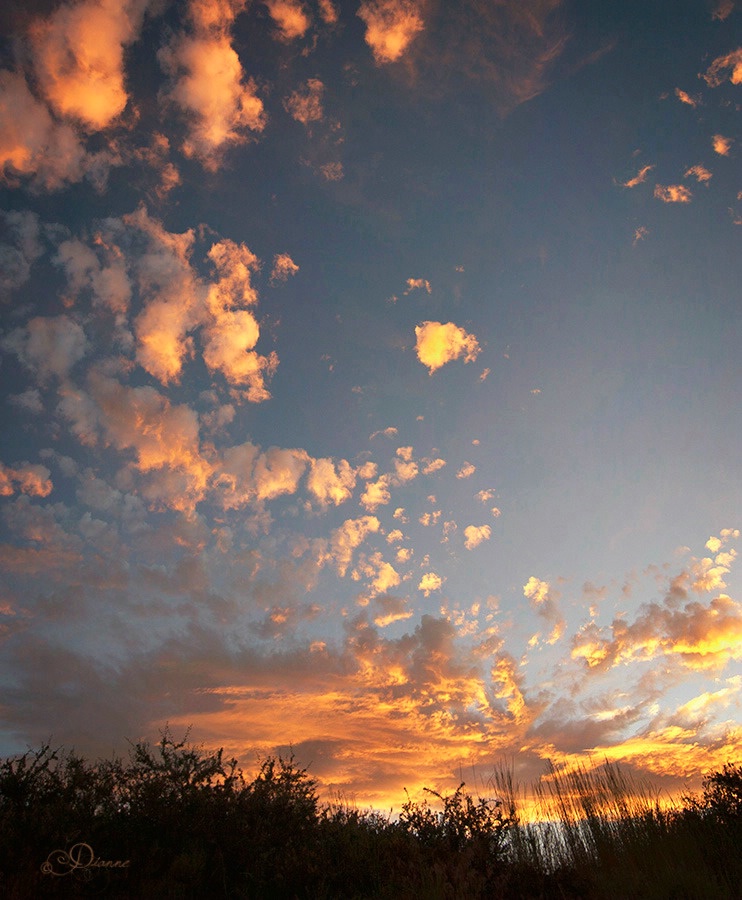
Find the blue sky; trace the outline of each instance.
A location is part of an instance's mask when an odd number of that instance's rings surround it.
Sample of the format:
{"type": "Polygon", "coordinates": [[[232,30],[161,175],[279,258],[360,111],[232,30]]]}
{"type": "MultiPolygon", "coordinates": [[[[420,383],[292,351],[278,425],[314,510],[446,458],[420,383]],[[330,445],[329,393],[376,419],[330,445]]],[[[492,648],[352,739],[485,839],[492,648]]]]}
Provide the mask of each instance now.
{"type": "Polygon", "coordinates": [[[364,0],[360,2],[82,0],[76,3],[10,4],[0,18],[0,359],[4,427],[0,436],[0,751],[12,754],[46,739],[104,756],[169,725],[244,761],[291,746],[328,795],[339,792],[364,804],[399,806],[407,789],[454,787],[463,771],[482,781],[506,758],[527,784],[556,764],[613,758],[673,794],[739,753],[742,611],[735,565],[742,505],[740,383],[740,10],[735,2],[625,3],[364,0]]]}

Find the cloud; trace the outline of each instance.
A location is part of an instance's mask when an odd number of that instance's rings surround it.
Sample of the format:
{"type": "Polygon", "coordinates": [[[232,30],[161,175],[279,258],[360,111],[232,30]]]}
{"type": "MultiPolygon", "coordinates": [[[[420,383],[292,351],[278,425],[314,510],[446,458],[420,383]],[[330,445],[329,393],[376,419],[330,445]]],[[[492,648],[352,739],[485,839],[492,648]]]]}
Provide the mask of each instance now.
{"type": "Polygon", "coordinates": [[[530,600],[537,614],[543,618],[552,629],[548,639],[548,643],[555,643],[563,634],[567,623],[562,616],[557,601],[557,597],[548,582],[541,580],[532,575],[523,588],[524,596],[530,600]]]}
{"type": "Polygon", "coordinates": [[[727,595],[721,593],[707,604],[696,601],[688,602],[682,609],[673,609],[666,603],[646,603],[633,622],[629,623],[622,619],[615,619],[611,626],[611,636],[607,637],[603,630],[591,625],[585,626],[573,640],[572,657],[583,659],[589,668],[602,669],[615,666],[635,660],[647,660],[662,657],[667,661],[675,661],[685,668],[698,671],[720,670],[731,660],[739,660],[742,653],[742,606],[727,595]]]}
{"type": "Polygon", "coordinates": [[[331,503],[336,506],[350,499],[356,483],[356,472],[346,460],[340,460],[336,465],[330,458],[312,459],[307,482],[307,486],[310,493],[323,506],[331,503]]]}
{"type": "Polygon", "coordinates": [[[456,474],[457,479],[466,479],[470,477],[476,470],[476,466],[469,462],[465,462],[461,467],[456,474]]]}
{"type": "Polygon", "coordinates": [[[344,578],[351,563],[354,551],[364,542],[368,535],[379,531],[381,522],[374,516],[364,516],[357,519],[348,519],[338,528],[333,531],[330,541],[331,557],[335,563],[339,575],[344,578]]]}
{"type": "Polygon", "coordinates": [[[408,295],[414,290],[423,290],[430,294],[432,290],[430,283],[428,280],[420,278],[408,278],[406,282],[407,288],[404,292],[404,295],[408,295]]]}
{"type": "Polygon", "coordinates": [[[371,49],[376,63],[381,65],[398,61],[404,54],[418,33],[423,30],[424,24],[419,5],[413,0],[363,0],[357,14],[366,25],[365,41],[371,49]]]}
{"type": "Polygon", "coordinates": [[[375,598],[374,605],[376,612],[374,618],[374,622],[378,627],[382,628],[399,621],[410,619],[413,615],[413,610],[408,607],[407,602],[405,598],[397,597],[387,593],[375,598]]]}
{"type": "Polygon", "coordinates": [[[48,18],[36,20],[31,27],[30,34],[34,68],[39,87],[57,116],[77,120],[86,130],[97,131],[106,128],[124,111],[129,99],[124,82],[124,49],[138,38],[148,0],[82,0],[82,2],[62,4],[48,18]]]}
{"type": "Polygon", "coordinates": [[[318,3],[320,14],[324,22],[329,25],[335,24],[338,20],[339,16],[338,11],[332,0],[318,0],[318,3]]]}
{"type": "Polygon", "coordinates": [[[699,164],[689,168],[684,175],[685,178],[691,177],[695,177],[699,183],[708,183],[711,179],[713,177],[711,172],[703,166],[699,164]]]}
{"type": "Polygon", "coordinates": [[[65,314],[55,317],[33,317],[24,328],[15,330],[3,340],[3,346],[13,351],[26,366],[31,369],[42,384],[53,376],[61,380],[66,379],[74,365],[82,359],[88,348],[88,342],[81,326],[65,314]]]}
{"type": "Polygon", "coordinates": [[[316,78],[309,78],[304,89],[298,89],[290,94],[284,101],[284,107],[295,120],[307,127],[312,123],[322,121],[324,113],[322,103],[322,98],[324,90],[324,85],[322,81],[316,78]]]}
{"type": "Polygon", "coordinates": [[[485,541],[489,540],[491,536],[491,527],[487,525],[478,526],[470,525],[464,529],[465,541],[465,545],[466,549],[471,550],[475,548],[485,541]]]}
{"type": "Polygon", "coordinates": [[[6,231],[11,242],[0,243],[0,298],[21,286],[28,280],[33,263],[41,256],[43,251],[39,239],[40,230],[38,216],[30,211],[0,211],[0,222],[4,223],[6,231]]]}
{"type": "Polygon", "coordinates": [[[418,590],[422,591],[425,597],[429,596],[431,592],[436,591],[441,589],[444,579],[440,576],[433,572],[428,572],[423,575],[418,585],[418,590]]]}
{"type": "Polygon", "coordinates": [[[735,0],[718,0],[712,14],[712,19],[719,21],[724,21],[734,11],[735,0]]]}
{"type": "Polygon", "coordinates": [[[223,154],[229,147],[245,143],[250,135],[262,132],[266,122],[262,100],[257,96],[254,81],[245,78],[237,53],[232,46],[229,31],[236,15],[244,6],[243,0],[236,0],[219,3],[214,0],[192,3],[189,9],[193,27],[193,34],[181,33],[157,53],[161,66],[172,81],[162,96],[175,104],[187,115],[188,135],[183,144],[183,151],[187,156],[196,158],[208,169],[213,171],[219,167],[223,154]]]}
{"type": "Polygon", "coordinates": [[[292,259],[289,255],[284,253],[275,255],[270,278],[271,283],[274,284],[287,281],[289,277],[295,276],[299,272],[299,267],[292,259]]]}
{"type": "Polygon", "coordinates": [[[67,123],[55,121],[44,104],[33,96],[22,74],[8,71],[0,71],[0,172],[3,180],[12,184],[20,178],[31,178],[33,186],[46,190],[57,190],[69,182],[78,182],[87,174],[93,176],[97,168],[102,172],[113,159],[113,154],[103,152],[96,157],[87,155],[75,130],[67,123]]]}
{"type": "Polygon", "coordinates": [[[475,360],[481,349],[476,337],[451,322],[445,323],[426,321],[415,327],[416,339],[416,351],[418,358],[422,364],[428,367],[430,374],[449,362],[463,357],[465,364],[475,360]]]}
{"type": "Polygon", "coordinates": [[[727,54],[716,58],[701,76],[706,82],[709,87],[714,88],[720,86],[728,77],[732,84],[742,84],[742,47],[738,49],[727,54]]]}
{"type": "Polygon", "coordinates": [[[646,165],[640,169],[637,175],[622,184],[623,187],[628,188],[633,188],[645,182],[649,173],[654,167],[654,165],[646,165]]]}
{"type": "Polygon", "coordinates": [[[669,185],[665,186],[657,184],[654,190],[654,197],[661,200],[666,203],[687,203],[691,202],[692,194],[688,188],[682,185],[669,185]]]}
{"type": "Polygon", "coordinates": [[[714,134],[712,141],[714,150],[718,155],[727,156],[730,154],[731,148],[735,139],[726,137],[720,134],[714,134]]]}
{"type": "Polygon", "coordinates": [[[13,467],[7,467],[0,462],[0,496],[11,496],[17,491],[30,496],[47,497],[53,490],[50,471],[43,465],[22,462],[13,467]]]}
{"type": "Polygon", "coordinates": [[[635,229],[634,234],[632,245],[635,246],[642,240],[644,240],[650,233],[648,228],[644,226],[640,226],[635,229]]]}
{"type": "Polygon", "coordinates": [[[266,6],[272,19],[278,28],[281,40],[290,41],[302,37],[310,27],[310,19],[301,0],[264,0],[266,6]]]}
{"type": "Polygon", "coordinates": [[[691,106],[692,108],[696,108],[699,103],[699,99],[693,97],[686,92],[679,88],[675,88],[675,94],[680,101],[684,104],[691,106]]]}

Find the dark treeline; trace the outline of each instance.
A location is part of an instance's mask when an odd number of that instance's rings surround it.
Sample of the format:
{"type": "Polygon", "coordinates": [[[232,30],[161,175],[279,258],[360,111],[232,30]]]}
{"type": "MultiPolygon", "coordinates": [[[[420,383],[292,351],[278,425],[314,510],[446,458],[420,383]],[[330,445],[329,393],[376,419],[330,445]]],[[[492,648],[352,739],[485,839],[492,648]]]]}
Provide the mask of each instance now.
{"type": "Polygon", "coordinates": [[[267,757],[254,780],[247,780],[235,761],[176,740],[166,731],[157,745],[134,744],[127,760],[117,758],[90,763],[73,753],[53,750],[49,745],[0,762],[0,896],[13,900],[47,897],[186,898],[308,898],[416,898],[622,898],[684,900],[742,897],[742,767],[731,764],[705,778],[703,792],[667,810],[626,780],[615,765],[561,774],[553,770],[538,790],[549,820],[536,826],[520,821],[515,790],[506,773],[495,776],[493,787],[500,799],[473,797],[463,786],[446,797],[430,791],[422,801],[409,800],[395,818],[341,804],[321,804],[311,775],[291,759],[267,757]]]}

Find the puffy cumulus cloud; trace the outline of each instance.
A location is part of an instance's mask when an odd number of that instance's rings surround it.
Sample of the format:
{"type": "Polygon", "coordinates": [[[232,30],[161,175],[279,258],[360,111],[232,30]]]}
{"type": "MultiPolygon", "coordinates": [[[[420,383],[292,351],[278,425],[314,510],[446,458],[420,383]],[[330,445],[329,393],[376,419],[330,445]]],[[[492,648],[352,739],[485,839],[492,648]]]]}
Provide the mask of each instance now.
{"type": "Polygon", "coordinates": [[[57,115],[77,120],[86,128],[94,131],[104,129],[125,110],[128,100],[124,79],[124,49],[138,38],[148,0],[82,0],[82,2],[62,4],[48,18],[36,20],[30,31],[34,69],[40,89],[57,115]]]}
{"type": "Polygon", "coordinates": [[[398,61],[405,53],[417,34],[423,30],[424,24],[421,13],[421,5],[413,0],[363,0],[357,14],[366,24],[365,40],[372,51],[376,64],[384,64],[398,61]]]}
{"type": "Polygon", "coordinates": [[[736,550],[732,549],[724,553],[718,553],[714,559],[706,558],[695,561],[691,568],[691,575],[692,579],[691,588],[698,593],[704,593],[719,590],[725,588],[726,584],[723,579],[730,571],[731,566],[737,555],[736,550]]]}
{"type": "Polygon", "coordinates": [[[712,553],[718,553],[721,548],[730,540],[739,538],[741,532],[737,529],[726,529],[722,529],[718,537],[711,535],[705,545],[712,553]]]}
{"type": "Polygon", "coordinates": [[[399,585],[401,578],[392,565],[384,560],[381,551],[368,555],[362,555],[357,565],[351,574],[352,579],[358,582],[362,578],[368,579],[372,597],[384,593],[399,585]]]}
{"type": "Polygon", "coordinates": [[[330,543],[330,554],[327,558],[333,560],[338,573],[341,577],[345,576],[351,563],[354,551],[363,543],[370,534],[377,533],[380,528],[380,521],[374,516],[364,516],[356,519],[348,519],[340,526],[332,532],[330,543]]]}
{"type": "Polygon", "coordinates": [[[465,364],[475,360],[481,349],[475,336],[451,322],[445,323],[426,321],[415,327],[416,339],[416,350],[418,358],[422,364],[428,367],[430,374],[449,362],[463,357],[465,364]]]}
{"type": "Polygon", "coordinates": [[[692,194],[690,190],[683,185],[664,185],[656,184],[654,191],[654,197],[666,203],[687,203],[691,202],[692,194]]]}
{"type": "Polygon", "coordinates": [[[281,282],[285,282],[291,277],[295,276],[299,272],[299,267],[287,253],[274,255],[273,267],[270,278],[271,283],[274,284],[281,282]]]}
{"type": "Polygon", "coordinates": [[[67,277],[67,290],[73,302],[77,300],[82,291],[89,290],[92,296],[94,305],[108,309],[113,314],[117,341],[128,350],[133,341],[127,319],[132,293],[132,287],[123,254],[116,246],[109,244],[98,234],[92,248],[77,239],[64,240],[59,244],[57,253],[53,261],[64,270],[67,277]]]}
{"type": "Polygon", "coordinates": [[[433,591],[437,591],[441,589],[444,579],[434,572],[428,572],[423,575],[418,584],[418,588],[427,598],[433,591]]]}
{"type": "Polygon", "coordinates": [[[244,8],[244,0],[221,2],[217,0],[205,0],[191,4],[192,33],[177,35],[170,44],[160,50],[158,55],[161,65],[172,81],[163,96],[177,105],[187,115],[188,135],[183,145],[183,151],[187,156],[197,158],[208,170],[217,170],[226,148],[246,142],[250,132],[257,134],[265,128],[265,120],[263,101],[257,96],[254,81],[245,78],[239,58],[231,43],[229,31],[238,12],[244,8]]]}
{"type": "Polygon", "coordinates": [[[225,449],[222,453],[215,472],[214,483],[219,495],[219,501],[224,509],[237,509],[255,501],[260,502],[296,492],[310,462],[310,456],[303,449],[271,447],[262,452],[257,445],[247,442],[225,449]]]}
{"type": "Polygon", "coordinates": [[[356,472],[346,460],[341,460],[336,464],[329,458],[312,459],[307,482],[309,493],[323,506],[330,504],[337,506],[351,498],[356,482],[356,472]]]}
{"type": "Polygon", "coordinates": [[[17,491],[30,496],[47,497],[53,491],[53,484],[51,480],[51,472],[45,466],[26,462],[21,463],[13,467],[8,467],[0,462],[0,496],[11,496],[17,491]]]}
{"type": "Polygon", "coordinates": [[[633,188],[645,182],[647,179],[649,173],[654,167],[654,165],[647,165],[642,167],[636,175],[625,182],[621,185],[626,188],[633,188]]]}
{"type": "Polygon", "coordinates": [[[731,148],[734,142],[733,138],[726,137],[720,134],[715,134],[712,139],[713,148],[716,153],[723,156],[727,156],[731,153],[731,148]]]}
{"type": "Polygon", "coordinates": [[[344,175],[344,168],[342,162],[334,161],[319,165],[319,170],[325,180],[331,182],[339,181],[343,179],[344,175]]]}
{"type": "Polygon", "coordinates": [[[55,317],[34,317],[25,326],[10,333],[2,342],[2,346],[13,351],[26,366],[33,371],[37,378],[43,383],[53,376],[61,380],[66,379],[74,365],[82,359],[89,346],[82,327],[65,314],[55,317]]]}
{"type": "Polygon", "coordinates": [[[303,3],[298,0],[264,0],[266,6],[270,15],[278,29],[279,35],[282,40],[289,41],[303,37],[310,27],[311,21],[303,3]]]}
{"type": "Polygon", "coordinates": [[[322,103],[322,99],[325,87],[322,81],[316,78],[309,78],[304,89],[298,89],[290,94],[284,101],[284,107],[294,119],[307,127],[312,123],[322,121],[324,113],[322,103]]]}
{"type": "Polygon", "coordinates": [[[264,358],[253,351],[260,335],[259,324],[251,311],[232,307],[251,306],[257,303],[257,294],[251,284],[251,275],[260,266],[257,257],[243,244],[239,245],[229,239],[213,244],[208,255],[217,272],[217,280],[209,286],[207,296],[208,319],[205,323],[202,336],[204,346],[203,353],[204,362],[212,372],[220,371],[227,382],[236,387],[246,387],[245,397],[252,402],[260,402],[270,396],[265,385],[265,376],[273,374],[278,362],[276,354],[264,358]]]}
{"type": "Polygon", "coordinates": [[[467,461],[461,467],[457,472],[455,476],[459,479],[466,479],[470,477],[476,472],[476,467],[471,463],[467,461]]]}
{"type": "Polygon", "coordinates": [[[487,524],[480,526],[469,525],[464,529],[465,543],[466,549],[471,550],[477,547],[484,542],[489,540],[491,536],[491,527],[487,524]]]}
{"type": "Polygon", "coordinates": [[[199,425],[196,413],[185,404],[174,405],[167,398],[152,387],[129,387],[93,369],[88,378],[91,396],[97,407],[98,420],[106,441],[120,450],[133,450],[135,457],[133,466],[142,473],[156,473],[160,476],[151,488],[150,497],[176,509],[190,510],[204,497],[213,469],[211,464],[201,453],[199,439],[199,425]]]}
{"type": "Polygon", "coordinates": [[[4,226],[6,240],[0,243],[0,298],[28,281],[33,263],[41,256],[43,251],[39,239],[40,233],[38,216],[30,211],[0,211],[0,221],[4,226]]]}
{"type": "Polygon", "coordinates": [[[376,510],[379,506],[388,504],[391,498],[390,487],[390,477],[387,473],[379,477],[375,482],[368,482],[360,501],[365,509],[372,512],[376,510]]]}
{"type": "Polygon", "coordinates": [[[684,178],[693,177],[700,183],[708,183],[711,179],[713,177],[711,172],[702,165],[699,164],[689,168],[684,174],[684,178]]]}
{"type": "Polygon", "coordinates": [[[410,481],[417,477],[419,470],[417,462],[413,460],[413,447],[410,446],[406,447],[401,447],[396,450],[396,457],[394,461],[394,480],[395,484],[402,484],[410,481]]]}
{"type": "Polygon", "coordinates": [[[431,458],[425,458],[422,460],[423,464],[423,474],[428,475],[435,473],[446,466],[447,462],[441,458],[429,459],[431,458]]]}
{"type": "Polygon", "coordinates": [[[189,265],[194,242],[194,233],[192,229],[179,235],[167,232],[160,222],[149,217],[145,208],[141,206],[136,212],[123,217],[121,221],[124,227],[142,236],[145,241],[144,252],[136,259],[139,292],[145,305],[133,324],[137,341],[137,360],[147,372],[164,384],[179,380],[185,359],[193,355],[193,342],[189,334],[199,323],[203,305],[203,290],[189,265]]]}
{"type": "Polygon", "coordinates": [[[565,630],[566,624],[560,612],[556,596],[548,582],[543,581],[532,575],[523,588],[524,596],[530,600],[537,613],[549,624],[552,629],[548,639],[548,643],[554,643],[561,637],[565,630]]]}
{"type": "Polygon", "coordinates": [[[742,84],[742,46],[728,54],[716,58],[701,76],[705,80],[709,87],[716,88],[728,79],[733,84],[742,84]]]}
{"type": "Polygon", "coordinates": [[[68,183],[80,181],[86,174],[93,175],[97,165],[105,169],[104,160],[110,162],[113,157],[107,153],[94,157],[87,154],[75,130],[67,123],[54,120],[45,105],[33,96],[23,75],[3,69],[0,73],[0,173],[2,180],[13,184],[20,178],[30,178],[33,186],[45,190],[56,190],[68,183]]]}

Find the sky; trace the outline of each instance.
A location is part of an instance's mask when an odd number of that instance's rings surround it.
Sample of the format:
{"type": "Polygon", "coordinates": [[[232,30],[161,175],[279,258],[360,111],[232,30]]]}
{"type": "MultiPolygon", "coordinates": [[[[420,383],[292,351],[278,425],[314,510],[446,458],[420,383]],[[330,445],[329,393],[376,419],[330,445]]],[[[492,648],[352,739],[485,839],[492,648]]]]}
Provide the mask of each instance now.
{"type": "Polygon", "coordinates": [[[737,560],[742,524],[742,296],[742,131],[742,8],[732,0],[460,0],[61,0],[11,0],[0,14],[0,753],[7,756],[48,741],[94,757],[127,752],[130,740],[157,739],[163,729],[236,756],[248,770],[268,754],[292,752],[317,780],[322,795],[398,810],[408,791],[482,785],[504,764],[527,786],[554,765],[615,761],[668,796],[698,787],[701,776],[739,759],[742,746],[742,587],[737,560]]]}

